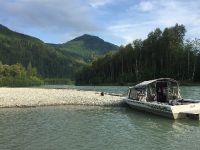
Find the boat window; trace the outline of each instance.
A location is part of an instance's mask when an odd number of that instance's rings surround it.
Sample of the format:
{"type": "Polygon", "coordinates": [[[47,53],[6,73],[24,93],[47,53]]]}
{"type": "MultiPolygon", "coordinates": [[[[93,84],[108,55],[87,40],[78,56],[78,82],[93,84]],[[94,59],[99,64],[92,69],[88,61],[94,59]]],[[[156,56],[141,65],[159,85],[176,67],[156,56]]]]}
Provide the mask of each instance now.
{"type": "Polygon", "coordinates": [[[145,93],[145,89],[130,89],[129,98],[132,99],[139,100],[143,100],[145,98],[146,94],[145,93]]]}
{"type": "Polygon", "coordinates": [[[135,89],[130,89],[129,98],[132,99],[137,99],[137,93],[135,89]]]}
{"type": "Polygon", "coordinates": [[[174,83],[171,83],[168,90],[169,90],[169,99],[172,100],[179,98],[178,95],[179,97],[179,92],[178,85],[174,83]]]}
{"type": "Polygon", "coordinates": [[[155,84],[151,84],[148,86],[147,93],[147,101],[155,101],[156,99],[156,85],[155,84]]]}

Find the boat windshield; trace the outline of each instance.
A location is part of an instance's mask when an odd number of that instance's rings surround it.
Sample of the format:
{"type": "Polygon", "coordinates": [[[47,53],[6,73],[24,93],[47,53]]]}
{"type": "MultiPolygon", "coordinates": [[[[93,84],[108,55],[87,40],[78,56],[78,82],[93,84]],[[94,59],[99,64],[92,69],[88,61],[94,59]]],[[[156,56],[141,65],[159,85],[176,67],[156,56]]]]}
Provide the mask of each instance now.
{"type": "Polygon", "coordinates": [[[179,90],[178,85],[176,82],[166,81],[157,81],[157,82],[149,84],[147,88],[147,101],[154,101],[163,102],[165,103],[170,101],[171,100],[175,100],[180,98],[179,90]]]}
{"type": "Polygon", "coordinates": [[[168,99],[171,100],[179,99],[180,97],[178,85],[175,83],[170,83],[168,89],[168,99]]]}

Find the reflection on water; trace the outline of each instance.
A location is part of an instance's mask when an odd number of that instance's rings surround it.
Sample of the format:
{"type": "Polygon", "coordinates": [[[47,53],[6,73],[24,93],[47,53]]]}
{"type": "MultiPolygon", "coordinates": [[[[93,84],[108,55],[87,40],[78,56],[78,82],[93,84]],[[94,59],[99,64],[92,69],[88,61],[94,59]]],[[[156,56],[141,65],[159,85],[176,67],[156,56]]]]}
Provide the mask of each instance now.
{"type": "Polygon", "coordinates": [[[95,149],[99,150],[106,149],[113,150],[118,149],[122,150],[137,149],[159,149],[199,149],[200,135],[200,126],[198,121],[186,120],[182,120],[176,121],[148,114],[143,112],[135,111],[129,108],[121,107],[72,106],[57,106],[55,107],[43,107],[19,109],[21,108],[3,109],[0,110],[0,149],[10,149],[14,150],[29,149],[35,150],[50,149],[62,150],[63,149],[70,149],[82,150],[95,149]]]}

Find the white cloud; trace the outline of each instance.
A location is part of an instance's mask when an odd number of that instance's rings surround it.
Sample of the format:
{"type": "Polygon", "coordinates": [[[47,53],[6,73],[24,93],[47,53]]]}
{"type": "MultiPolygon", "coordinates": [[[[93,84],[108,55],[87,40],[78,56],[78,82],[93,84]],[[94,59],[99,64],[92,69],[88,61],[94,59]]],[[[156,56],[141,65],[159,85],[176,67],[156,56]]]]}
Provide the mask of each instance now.
{"type": "Polygon", "coordinates": [[[154,4],[150,1],[141,1],[137,6],[137,8],[141,11],[145,12],[153,10],[154,6],[154,4]]]}
{"type": "Polygon", "coordinates": [[[0,23],[7,26],[13,30],[41,38],[46,42],[53,42],[54,39],[57,39],[54,42],[66,41],[69,36],[63,36],[69,34],[76,35],[84,33],[92,33],[96,31],[101,31],[102,27],[96,23],[96,17],[95,19],[96,10],[92,9],[88,2],[89,1],[76,0],[70,1],[72,0],[11,0],[3,1],[5,0],[0,0],[0,11],[1,9],[0,18],[0,23]],[[58,39],[64,38],[62,37],[67,38],[58,41],[58,39]]]}
{"type": "Polygon", "coordinates": [[[61,32],[70,30],[74,30],[78,31],[83,30],[98,30],[96,26],[93,21],[93,15],[91,9],[90,11],[90,7],[79,0],[73,0],[73,2],[72,2],[68,0],[19,0],[15,1],[9,1],[5,2],[0,5],[0,9],[4,11],[0,15],[0,21],[4,20],[5,22],[5,17],[2,16],[6,16],[6,24],[10,25],[11,26],[17,26],[26,27],[42,28],[47,30],[51,30],[61,32]]]}
{"type": "Polygon", "coordinates": [[[165,27],[174,25],[176,23],[182,24],[186,26],[187,31],[186,35],[190,36],[197,37],[199,38],[200,32],[199,28],[200,22],[200,3],[196,1],[174,1],[172,0],[167,3],[166,4],[163,0],[160,4],[161,9],[160,9],[154,13],[156,17],[155,18],[156,23],[161,26],[165,27]]]}
{"type": "Polygon", "coordinates": [[[115,25],[108,27],[108,31],[115,36],[119,38],[122,38],[124,42],[123,44],[127,44],[133,42],[133,40],[138,39],[142,39],[146,38],[147,34],[155,28],[151,26],[152,22],[148,22],[147,20],[147,22],[131,24],[126,24],[120,23],[117,25],[115,25]]]}
{"type": "Polygon", "coordinates": [[[200,13],[200,4],[197,4],[197,6],[194,2],[190,2],[172,1],[172,0],[167,3],[161,2],[163,3],[158,3],[158,6],[156,6],[161,8],[154,12],[155,19],[159,25],[160,24],[166,26],[170,26],[175,24],[176,23],[182,23],[186,25],[199,25],[200,13]],[[195,7],[193,6],[196,5],[195,7]]]}
{"type": "Polygon", "coordinates": [[[103,6],[107,4],[112,2],[114,0],[89,0],[89,4],[93,7],[95,8],[101,6],[103,6]]]}
{"type": "Polygon", "coordinates": [[[199,38],[200,32],[199,28],[200,22],[200,0],[133,0],[69,0],[0,0],[0,23],[20,32],[38,37],[47,42],[51,36],[51,43],[55,38],[57,42],[69,40],[71,38],[85,33],[99,35],[105,39],[112,39],[112,41],[119,40],[123,43],[131,42],[135,39],[140,38],[145,38],[149,32],[153,30],[157,27],[163,28],[175,25],[175,23],[184,24],[187,30],[187,35],[191,37],[195,37],[199,38]]]}
{"type": "Polygon", "coordinates": [[[162,29],[166,28],[167,27],[174,26],[176,23],[185,25],[187,30],[186,37],[187,38],[191,37],[195,37],[199,38],[200,32],[199,28],[200,22],[200,3],[196,1],[176,0],[170,0],[166,1],[162,0],[158,1],[159,0],[152,0],[150,1],[143,1],[138,4],[136,4],[127,9],[126,14],[124,14],[124,16],[128,16],[114,22],[108,28],[109,32],[113,34],[114,36],[124,38],[122,39],[126,42],[125,43],[131,42],[135,39],[142,38],[143,40],[147,36],[149,32],[153,31],[154,29],[158,27],[162,29]]]}

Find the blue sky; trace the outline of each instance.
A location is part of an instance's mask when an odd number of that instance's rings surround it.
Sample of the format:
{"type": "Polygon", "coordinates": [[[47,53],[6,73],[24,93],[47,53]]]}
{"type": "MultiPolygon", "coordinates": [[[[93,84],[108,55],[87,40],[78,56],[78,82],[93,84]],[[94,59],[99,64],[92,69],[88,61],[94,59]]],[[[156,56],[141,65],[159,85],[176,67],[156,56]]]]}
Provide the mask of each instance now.
{"type": "Polygon", "coordinates": [[[0,0],[0,24],[4,25],[15,31],[34,36],[46,42],[53,43],[62,43],[72,39],[85,33],[99,36],[105,40],[118,45],[126,44],[138,38],[145,39],[148,33],[158,27],[162,29],[175,25],[177,23],[185,25],[187,30],[186,38],[192,39],[193,38],[200,38],[200,0],[0,0]]]}

